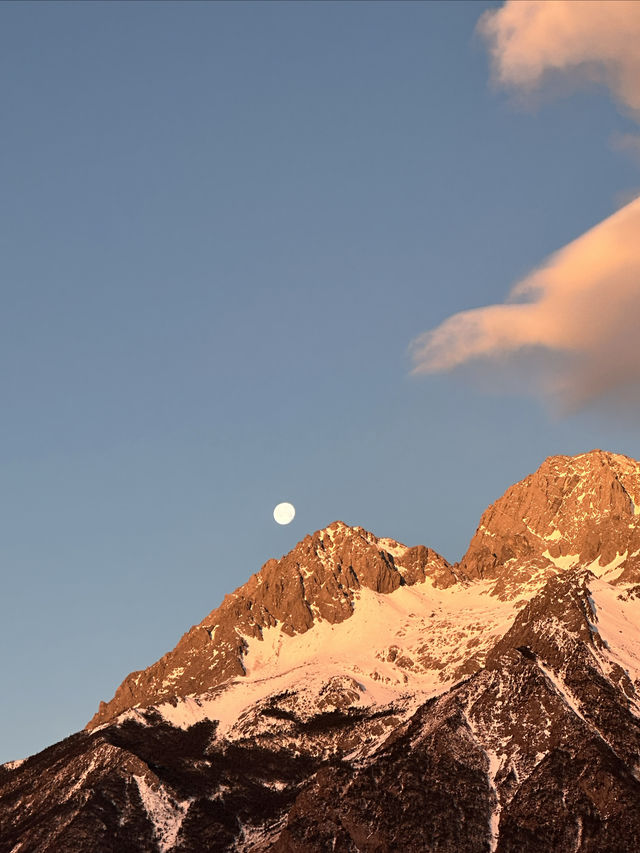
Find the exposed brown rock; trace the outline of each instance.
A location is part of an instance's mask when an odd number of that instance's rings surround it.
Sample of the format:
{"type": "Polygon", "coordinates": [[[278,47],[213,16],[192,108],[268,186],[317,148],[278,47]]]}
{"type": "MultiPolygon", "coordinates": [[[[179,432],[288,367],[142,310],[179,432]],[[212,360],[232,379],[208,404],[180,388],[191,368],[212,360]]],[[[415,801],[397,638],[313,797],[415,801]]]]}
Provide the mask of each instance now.
{"type": "Polygon", "coordinates": [[[557,456],[548,458],[535,473],[508,489],[504,495],[486,510],[458,570],[469,578],[494,578],[499,581],[498,592],[521,586],[537,574],[543,578],[555,573],[564,566],[590,566],[595,572],[626,554],[619,564],[627,581],[637,576],[639,567],[640,537],[640,465],[626,456],[595,450],[575,457],[557,456]]]}
{"type": "MultiPolygon", "coordinates": [[[[566,567],[587,566],[597,572],[613,562],[621,583],[640,581],[640,465],[627,457],[597,450],[576,457],[558,456],[548,458],[536,472],[513,486],[483,514],[479,526],[460,564],[452,567],[434,551],[421,545],[409,548],[389,539],[380,539],[359,527],[350,527],[339,521],[307,537],[281,560],[270,559],[247,583],[225,598],[222,605],[184,635],[175,648],[148,669],[128,675],[110,702],[102,703],[87,727],[100,725],[128,708],[153,704],[176,697],[201,693],[244,673],[243,660],[247,637],[261,637],[263,628],[278,625],[286,635],[307,632],[318,618],[334,625],[352,616],[356,591],[364,587],[387,595],[402,584],[414,585],[430,578],[436,587],[447,587],[461,579],[495,579],[494,594],[505,599],[516,598],[535,581],[539,586],[566,567]]],[[[476,671],[472,660],[465,671],[476,671]]]]}
{"type": "Polygon", "coordinates": [[[371,851],[419,853],[617,853],[640,850],[640,681],[631,623],[640,593],[636,510],[640,465],[623,457],[596,451],[575,458],[555,457],[510,490],[486,512],[461,566],[454,569],[427,547],[409,548],[338,522],[304,540],[281,561],[272,560],[181,640],[177,647],[147,671],[129,675],[110,704],[103,704],[91,727],[14,766],[0,766],[0,853],[146,853],[371,851]],[[365,704],[366,687],[353,675],[323,669],[322,681],[310,686],[295,677],[250,702],[227,732],[218,716],[174,725],[153,704],[204,691],[242,674],[246,643],[274,625],[286,634],[305,634],[322,621],[348,633],[348,620],[367,599],[399,615],[394,643],[385,642],[375,664],[391,661],[409,677],[433,651],[432,668],[438,669],[451,646],[437,641],[444,631],[461,651],[457,679],[429,698],[420,690],[365,704]],[[512,614],[508,622],[479,621],[478,608],[458,618],[465,593],[481,601],[480,610],[512,614]],[[410,627],[426,647],[409,657],[403,645],[410,627]],[[417,612],[401,611],[397,602],[405,593],[417,612]],[[137,705],[139,712],[114,719],[119,711],[137,705]],[[391,592],[429,580],[424,589],[391,592]],[[434,597],[433,588],[459,586],[434,597]],[[437,605],[454,597],[454,608],[437,605]]]}
{"type": "Polygon", "coordinates": [[[220,606],[183,636],[175,648],[146,670],[130,673],[109,703],[103,702],[88,725],[89,729],[106,722],[129,708],[155,704],[172,698],[204,692],[235,676],[244,675],[243,658],[247,637],[261,638],[263,628],[279,625],[285,634],[305,633],[319,619],[336,625],[353,614],[354,594],[363,587],[384,594],[390,593],[403,584],[412,585],[431,577],[436,586],[445,587],[456,582],[455,574],[445,559],[431,549],[419,546],[410,549],[391,539],[379,539],[364,529],[337,521],[326,528],[306,537],[288,554],[280,560],[270,559],[247,583],[225,598],[220,606]]]}

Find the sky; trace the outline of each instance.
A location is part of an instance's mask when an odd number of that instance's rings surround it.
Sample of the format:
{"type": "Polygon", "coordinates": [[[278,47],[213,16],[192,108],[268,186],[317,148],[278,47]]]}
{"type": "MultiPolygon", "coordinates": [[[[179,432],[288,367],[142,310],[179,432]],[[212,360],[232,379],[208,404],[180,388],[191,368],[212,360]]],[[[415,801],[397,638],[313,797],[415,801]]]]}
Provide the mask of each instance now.
{"type": "Polygon", "coordinates": [[[129,672],[151,664],[267,560],[287,553],[302,537],[338,519],[409,544],[427,544],[452,561],[460,559],[486,506],[550,455],[579,453],[598,447],[640,458],[637,335],[640,326],[639,173],[639,3],[332,2],[150,3],[0,3],[0,376],[1,530],[3,699],[0,712],[0,762],[23,757],[81,728],[129,672]],[[294,522],[275,525],[272,508],[283,500],[296,505],[294,522]]]}

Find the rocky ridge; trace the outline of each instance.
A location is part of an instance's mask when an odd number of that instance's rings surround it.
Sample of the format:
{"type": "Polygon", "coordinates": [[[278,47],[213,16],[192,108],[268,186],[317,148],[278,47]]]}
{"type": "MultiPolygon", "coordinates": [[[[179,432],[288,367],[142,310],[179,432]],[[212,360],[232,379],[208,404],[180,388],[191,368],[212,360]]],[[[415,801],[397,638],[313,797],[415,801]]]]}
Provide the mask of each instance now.
{"type": "Polygon", "coordinates": [[[467,578],[496,578],[496,594],[507,595],[536,579],[541,580],[573,566],[589,566],[598,573],[616,574],[619,582],[640,582],[640,476],[637,462],[621,455],[597,450],[574,457],[558,456],[548,458],[537,471],[513,486],[497,501],[486,510],[466,553],[457,568],[467,578]]]}
{"type": "Polygon", "coordinates": [[[596,451],[576,457],[553,457],[487,509],[463,559],[453,567],[428,548],[410,548],[338,522],[306,539],[281,561],[271,561],[181,640],[176,648],[144,673],[132,673],[85,730],[31,758],[0,767],[0,853],[51,853],[153,851],[404,851],[610,853],[640,849],[640,584],[637,576],[640,464],[626,457],[596,451]]]}
{"type": "Polygon", "coordinates": [[[429,578],[437,588],[446,588],[457,582],[457,576],[445,559],[429,548],[419,546],[410,548],[390,539],[380,539],[362,528],[348,526],[338,521],[303,540],[281,560],[271,559],[241,587],[226,597],[221,605],[185,634],[174,649],[146,670],[130,673],[109,703],[103,703],[89,724],[89,729],[112,719],[128,708],[156,704],[165,700],[208,691],[234,677],[246,675],[245,658],[250,638],[261,639],[265,630],[276,627],[286,636],[306,633],[317,621],[335,625],[353,615],[356,595],[364,588],[385,595],[404,585],[420,584],[429,578]]]}
{"type": "MultiPolygon", "coordinates": [[[[307,537],[281,560],[269,560],[247,583],[225,598],[222,605],[184,635],[176,647],[147,670],[130,673],[109,703],[102,703],[87,727],[104,724],[129,708],[143,707],[210,691],[230,679],[245,676],[250,640],[262,640],[264,632],[274,627],[289,637],[304,633],[320,622],[335,625],[351,617],[362,589],[388,595],[403,586],[422,586],[428,579],[435,589],[459,588],[473,580],[492,580],[490,595],[515,603],[541,588],[550,577],[574,566],[588,566],[594,573],[617,577],[620,582],[640,582],[640,475],[637,462],[617,454],[594,451],[575,457],[549,457],[536,472],[515,485],[486,510],[461,562],[453,567],[432,549],[420,546],[410,548],[391,539],[381,539],[365,530],[338,522],[307,537]]],[[[471,649],[489,627],[481,618],[471,636],[457,636],[469,653],[454,672],[444,673],[454,679],[483,661],[482,652],[472,658],[471,649]]],[[[419,648],[405,648],[399,658],[412,663],[432,657],[438,670],[447,669],[442,645],[426,642],[419,648]]],[[[451,620],[438,620],[443,629],[457,631],[451,620]]]]}

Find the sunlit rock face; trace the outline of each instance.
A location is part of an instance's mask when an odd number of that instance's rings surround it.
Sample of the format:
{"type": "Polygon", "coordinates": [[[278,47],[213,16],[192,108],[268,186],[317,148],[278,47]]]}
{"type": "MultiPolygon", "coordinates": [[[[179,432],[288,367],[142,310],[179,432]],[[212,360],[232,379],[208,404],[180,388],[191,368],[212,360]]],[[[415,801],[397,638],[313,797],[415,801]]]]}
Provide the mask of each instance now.
{"type": "Polygon", "coordinates": [[[425,546],[409,547],[338,522],[307,537],[281,560],[270,560],[150,669],[128,676],[109,703],[103,703],[87,729],[29,759],[0,767],[0,853],[223,851],[491,851],[519,853],[640,850],[640,581],[638,577],[640,465],[627,457],[596,451],[576,457],[553,457],[487,509],[461,563],[453,566],[425,546]]]}
{"type": "Polygon", "coordinates": [[[471,578],[491,578],[500,581],[495,590],[503,594],[518,594],[522,584],[577,566],[587,566],[597,574],[603,574],[623,582],[640,579],[640,465],[628,457],[596,450],[576,457],[558,456],[548,458],[536,472],[513,486],[483,514],[478,528],[459,566],[460,572],[471,578]]]}
{"type": "Polygon", "coordinates": [[[293,636],[307,632],[317,623],[335,625],[353,616],[356,598],[363,589],[386,595],[403,586],[424,583],[427,578],[439,589],[456,584],[456,575],[445,559],[425,546],[410,548],[390,539],[380,539],[362,528],[349,526],[339,521],[305,538],[281,560],[269,560],[247,583],[225,598],[222,605],[186,633],[175,648],[147,670],[129,674],[110,703],[102,703],[90,726],[100,725],[127,709],[139,705],[145,706],[211,689],[233,677],[245,675],[245,659],[249,640],[261,638],[264,630],[275,628],[284,635],[293,636]]]}

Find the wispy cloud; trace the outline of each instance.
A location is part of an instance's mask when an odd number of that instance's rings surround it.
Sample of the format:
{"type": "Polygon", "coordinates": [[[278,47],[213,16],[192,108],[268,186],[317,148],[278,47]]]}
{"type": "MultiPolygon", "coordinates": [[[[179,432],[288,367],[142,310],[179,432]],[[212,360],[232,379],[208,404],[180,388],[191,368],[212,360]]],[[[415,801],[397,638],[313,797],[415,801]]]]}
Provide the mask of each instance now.
{"type": "Polygon", "coordinates": [[[562,357],[553,361],[553,370],[546,373],[542,361],[539,389],[567,405],[577,405],[617,387],[640,382],[640,199],[636,199],[548,259],[544,265],[526,277],[512,289],[507,303],[458,313],[414,341],[412,348],[416,374],[446,371],[476,359],[496,358],[541,347],[556,352],[562,357]]]}
{"type": "MultiPolygon", "coordinates": [[[[437,373],[466,364],[500,360],[534,369],[537,381],[532,387],[563,407],[576,407],[602,395],[640,393],[640,199],[635,199],[555,254],[515,286],[505,303],[457,313],[415,340],[411,347],[415,373],[437,373]],[[553,358],[533,358],[542,351],[553,358]]],[[[478,29],[489,42],[496,81],[526,92],[542,86],[550,74],[569,71],[606,83],[628,111],[640,115],[640,3],[611,0],[605,3],[576,0],[511,0],[499,9],[484,13],[478,29]]]]}

